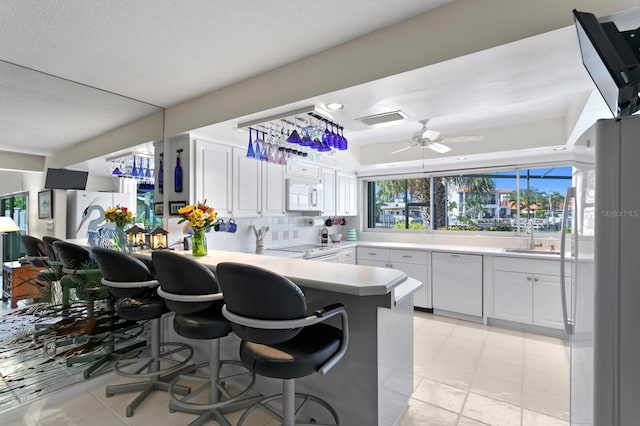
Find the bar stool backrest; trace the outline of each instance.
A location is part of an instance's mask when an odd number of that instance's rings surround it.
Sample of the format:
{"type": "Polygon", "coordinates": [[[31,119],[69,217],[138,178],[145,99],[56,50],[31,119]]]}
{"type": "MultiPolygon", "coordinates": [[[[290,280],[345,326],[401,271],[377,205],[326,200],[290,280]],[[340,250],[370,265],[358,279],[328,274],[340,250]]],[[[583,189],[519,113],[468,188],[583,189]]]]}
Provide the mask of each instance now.
{"type": "MultiPolygon", "coordinates": [[[[91,252],[101,271],[104,279],[115,282],[140,282],[151,281],[153,278],[149,268],[140,260],[130,255],[117,251],[105,248],[93,247],[91,252]]],[[[118,298],[129,297],[135,297],[145,293],[149,287],[129,288],[124,288],[108,287],[111,294],[118,298]]]]}
{"type": "Polygon", "coordinates": [[[43,235],[42,240],[45,245],[49,259],[53,261],[58,261],[60,260],[57,255],[53,247],[53,243],[57,241],[64,241],[60,239],[52,236],[44,236],[43,235]]]}
{"type": "MultiPolygon", "coordinates": [[[[158,280],[163,291],[179,295],[207,295],[220,293],[218,283],[213,272],[203,265],[186,256],[178,254],[165,250],[157,250],[152,253],[153,266],[158,280]]],[[[170,310],[180,314],[188,314],[202,311],[216,304],[221,305],[215,301],[193,302],[183,302],[165,299],[165,303],[170,310]]]]}
{"type": "MultiPolygon", "coordinates": [[[[285,277],[264,269],[249,265],[231,262],[225,262],[218,265],[216,272],[222,289],[227,310],[235,314],[246,317],[263,320],[286,320],[304,318],[307,314],[307,307],[304,294],[298,286],[285,277]]],[[[289,340],[297,335],[301,329],[271,330],[261,329],[238,325],[232,322],[233,331],[242,339],[263,344],[275,344],[289,340]]]]}
{"type": "Polygon", "coordinates": [[[20,235],[21,240],[24,247],[27,256],[33,258],[29,260],[30,264],[35,267],[44,267],[47,265],[43,259],[34,259],[40,257],[46,257],[48,256],[45,244],[39,238],[28,235],[20,235]]]}
{"type": "Polygon", "coordinates": [[[84,247],[64,241],[57,241],[53,243],[54,249],[57,253],[59,259],[62,263],[65,269],[81,269],[82,264],[91,260],[91,256],[89,250],[84,247]]]}

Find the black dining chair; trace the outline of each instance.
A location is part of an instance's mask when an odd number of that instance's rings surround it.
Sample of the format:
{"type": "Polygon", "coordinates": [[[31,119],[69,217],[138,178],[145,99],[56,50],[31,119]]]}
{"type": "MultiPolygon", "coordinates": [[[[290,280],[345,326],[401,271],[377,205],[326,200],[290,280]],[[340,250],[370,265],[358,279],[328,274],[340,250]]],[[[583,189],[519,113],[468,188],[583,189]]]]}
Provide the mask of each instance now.
{"type": "MultiPolygon", "coordinates": [[[[122,355],[114,364],[114,370],[119,376],[142,379],[142,381],[108,386],[105,391],[107,397],[122,393],[141,392],[126,408],[127,417],[133,416],[135,408],[154,391],[168,392],[174,373],[187,365],[193,356],[193,349],[186,344],[174,342],[161,342],[161,318],[168,310],[163,299],[156,294],[156,287],[160,284],[152,275],[150,270],[142,261],[127,254],[109,249],[95,247],[90,250],[103,274],[102,282],[116,299],[116,312],[119,317],[132,321],[148,321],[151,333],[149,345],[142,348],[136,348],[122,355]]],[[[186,394],[191,390],[186,387],[177,387],[173,390],[182,395],[186,394]]]]}
{"type": "Polygon", "coordinates": [[[231,360],[220,360],[220,340],[231,333],[231,324],[222,314],[223,297],[219,290],[218,284],[213,272],[190,257],[165,250],[157,250],[152,253],[153,263],[159,283],[158,294],[165,299],[168,308],[175,313],[173,323],[174,331],[184,338],[209,341],[209,362],[195,366],[192,370],[178,376],[169,391],[171,401],[169,406],[171,410],[201,414],[191,425],[201,425],[211,419],[224,426],[231,425],[223,414],[248,407],[261,398],[248,396],[255,382],[255,375],[243,367],[239,361],[231,360]],[[172,387],[180,382],[189,383],[199,382],[200,386],[184,397],[175,394],[172,387]],[[209,394],[205,401],[199,402],[198,397],[202,394],[209,394]],[[200,375],[197,371],[208,367],[208,374],[200,375]]]}
{"type": "Polygon", "coordinates": [[[314,396],[295,393],[295,380],[317,373],[321,375],[327,374],[345,354],[348,346],[348,315],[343,305],[335,303],[308,314],[305,296],[299,287],[288,279],[265,269],[245,264],[224,262],[217,265],[216,274],[224,295],[223,315],[231,322],[233,330],[242,340],[240,346],[240,359],[245,366],[258,375],[282,380],[282,394],[266,397],[245,412],[238,421],[237,426],[242,426],[256,409],[262,409],[279,420],[284,426],[294,426],[298,420],[305,424],[339,425],[339,416],[328,403],[314,396]],[[335,316],[341,317],[341,330],[324,322],[335,316]],[[283,401],[275,406],[269,404],[279,400],[283,401]],[[322,413],[321,406],[327,411],[322,413]],[[301,401],[297,406],[296,399],[301,401]]]}

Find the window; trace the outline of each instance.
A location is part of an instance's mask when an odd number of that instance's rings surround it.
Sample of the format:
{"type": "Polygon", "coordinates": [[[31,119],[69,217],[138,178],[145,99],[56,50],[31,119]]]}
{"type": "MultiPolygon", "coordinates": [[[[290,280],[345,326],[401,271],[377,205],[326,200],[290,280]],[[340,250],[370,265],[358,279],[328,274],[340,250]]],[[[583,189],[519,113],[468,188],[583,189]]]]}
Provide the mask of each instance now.
{"type": "Polygon", "coordinates": [[[384,180],[368,182],[369,204],[368,208],[369,228],[429,230],[431,226],[430,197],[431,189],[431,178],[414,178],[412,179],[384,180]]]}
{"type": "Polygon", "coordinates": [[[531,224],[537,231],[556,232],[560,230],[565,190],[571,185],[572,167],[568,166],[543,168],[503,170],[461,175],[436,175],[429,178],[416,178],[368,181],[368,228],[425,230],[488,231],[518,231],[527,224],[531,224]]]}

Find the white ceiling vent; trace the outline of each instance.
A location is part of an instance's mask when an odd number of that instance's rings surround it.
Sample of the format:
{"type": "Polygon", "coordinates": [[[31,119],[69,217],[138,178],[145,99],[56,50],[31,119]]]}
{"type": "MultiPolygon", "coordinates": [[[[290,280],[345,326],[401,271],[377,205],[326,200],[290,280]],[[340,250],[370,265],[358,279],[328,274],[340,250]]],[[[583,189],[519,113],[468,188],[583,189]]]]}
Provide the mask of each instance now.
{"type": "Polygon", "coordinates": [[[400,110],[395,111],[387,112],[368,116],[355,119],[369,125],[374,125],[381,124],[404,119],[408,117],[404,112],[400,110]]]}

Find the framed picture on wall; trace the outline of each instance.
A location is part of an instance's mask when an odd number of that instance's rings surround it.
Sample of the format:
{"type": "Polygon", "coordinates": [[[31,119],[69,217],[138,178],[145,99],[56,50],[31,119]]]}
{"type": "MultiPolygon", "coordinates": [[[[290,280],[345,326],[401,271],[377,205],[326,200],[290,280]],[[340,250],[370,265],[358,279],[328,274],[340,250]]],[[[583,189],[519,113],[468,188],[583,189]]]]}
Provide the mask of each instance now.
{"type": "Polygon", "coordinates": [[[170,215],[174,215],[172,216],[178,215],[178,210],[186,206],[186,201],[176,201],[174,202],[169,202],[170,215]]]}
{"type": "Polygon", "coordinates": [[[38,215],[39,219],[53,219],[53,203],[52,190],[46,190],[38,192],[38,215]]]}
{"type": "Polygon", "coordinates": [[[157,216],[163,216],[163,203],[161,202],[157,202],[155,203],[154,204],[154,215],[157,216]]]}

